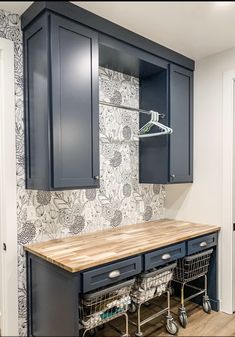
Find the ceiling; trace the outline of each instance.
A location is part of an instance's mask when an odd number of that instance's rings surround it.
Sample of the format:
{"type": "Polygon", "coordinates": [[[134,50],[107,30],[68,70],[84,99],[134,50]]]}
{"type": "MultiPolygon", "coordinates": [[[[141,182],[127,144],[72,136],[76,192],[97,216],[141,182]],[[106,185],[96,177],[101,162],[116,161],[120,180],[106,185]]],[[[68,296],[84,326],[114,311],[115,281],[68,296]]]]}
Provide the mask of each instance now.
{"type": "MultiPolygon", "coordinates": [[[[107,1],[73,1],[74,4],[78,5],[112,21],[146,37],[167,47],[175,50],[187,56],[197,60],[233,47],[235,47],[235,2],[228,2],[224,1],[218,2],[209,2],[205,1],[199,2],[177,2],[141,1],[137,2],[125,1],[120,2],[118,1],[111,2],[107,1]]],[[[0,0],[0,9],[6,9],[21,14],[32,2],[17,1],[5,2],[0,0]]]]}

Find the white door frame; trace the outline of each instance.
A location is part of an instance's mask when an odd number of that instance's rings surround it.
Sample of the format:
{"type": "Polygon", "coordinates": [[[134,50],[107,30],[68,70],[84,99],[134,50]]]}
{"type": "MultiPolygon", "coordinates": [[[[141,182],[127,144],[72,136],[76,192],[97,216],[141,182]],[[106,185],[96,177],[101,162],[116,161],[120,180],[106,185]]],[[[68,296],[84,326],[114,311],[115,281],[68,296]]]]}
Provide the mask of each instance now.
{"type": "MultiPolygon", "coordinates": [[[[222,165],[223,169],[222,186],[222,230],[220,236],[220,244],[219,275],[221,306],[221,310],[227,313],[232,314],[234,310],[235,274],[234,242],[233,238],[234,234],[233,229],[233,210],[235,206],[233,207],[234,179],[233,171],[235,170],[234,163],[234,152],[235,148],[234,143],[235,137],[233,136],[234,130],[234,93],[235,73],[235,69],[223,73],[223,105],[221,122],[222,122],[223,141],[222,148],[222,165]]],[[[220,130],[215,130],[215,132],[220,132],[220,130]]]]}
{"type": "Polygon", "coordinates": [[[15,104],[14,81],[14,45],[12,41],[6,39],[0,38],[0,299],[1,321],[1,336],[18,336],[18,291],[17,262],[17,223],[16,200],[16,161],[15,138],[15,104]],[[3,243],[5,243],[7,250],[3,251],[3,243]]]}

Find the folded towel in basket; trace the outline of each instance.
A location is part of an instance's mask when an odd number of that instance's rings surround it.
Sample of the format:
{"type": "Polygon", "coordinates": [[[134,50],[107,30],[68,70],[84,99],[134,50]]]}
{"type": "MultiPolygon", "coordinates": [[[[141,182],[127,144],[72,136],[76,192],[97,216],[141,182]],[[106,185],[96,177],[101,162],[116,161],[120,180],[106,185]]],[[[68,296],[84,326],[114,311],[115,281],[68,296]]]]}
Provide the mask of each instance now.
{"type": "Polygon", "coordinates": [[[131,292],[131,297],[134,303],[143,303],[155,297],[160,296],[164,293],[166,292],[167,288],[168,285],[171,280],[173,275],[173,271],[167,271],[160,274],[153,276],[148,277],[148,274],[153,274],[151,273],[152,272],[143,274],[138,277],[137,278],[131,292]]]}
{"type": "Polygon", "coordinates": [[[103,323],[103,321],[110,319],[119,314],[122,312],[127,311],[129,305],[131,301],[129,295],[127,295],[108,303],[107,302],[105,307],[102,311],[96,312],[95,311],[92,315],[86,316],[85,316],[81,323],[85,329],[91,329],[103,323]]]}

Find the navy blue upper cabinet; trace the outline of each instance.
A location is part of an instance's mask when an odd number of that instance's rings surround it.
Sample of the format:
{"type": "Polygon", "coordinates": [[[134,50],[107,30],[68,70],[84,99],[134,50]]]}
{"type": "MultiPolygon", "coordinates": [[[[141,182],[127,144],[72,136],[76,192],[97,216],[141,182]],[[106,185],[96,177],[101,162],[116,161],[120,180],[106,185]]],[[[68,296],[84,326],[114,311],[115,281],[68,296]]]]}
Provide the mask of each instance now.
{"type": "MultiPolygon", "coordinates": [[[[98,71],[99,65],[134,76],[139,77],[139,105],[141,109],[158,111],[161,115],[160,122],[173,128],[173,134],[158,137],[144,138],[139,140],[139,183],[162,184],[193,182],[193,79],[194,61],[174,51],[160,45],[79,7],[69,2],[61,1],[39,1],[33,3],[22,16],[22,25],[24,42],[25,130],[26,174],[26,189],[56,190],[99,187],[99,82],[98,71]]],[[[140,127],[149,120],[149,116],[140,114],[140,127]]]]}
{"type": "MultiPolygon", "coordinates": [[[[164,115],[160,122],[173,128],[173,134],[163,136],[140,139],[139,150],[140,159],[139,164],[140,169],[139,174],[140,183],[166,184],[177,183],[189,183],[193,181],[193,71],[171,64],[166,66],[162,65],[153,75],[140,79],[140,107],[144,109],[154,110],[164,115]]],[[[146,116],[140,115],[140,126],[147,122],[146,116]]]]}
{"type": "Polygon", "coordinates": [[[50,190],[92,187],[99,187],[99,138],[98,115],[99,108],[98,95],[98,33],[73,21],[52,14],[42,16],[28,27],[24,34],[25,76],[25,95],[26,149],[27,158],[26,183],[27,188],[50,190]]]}
{"type": "Polygon", "coordinates": [[[99,109],[98,92],[98,37],[97,33],[69,20],[55,16],[51,16],[51,66],[52,114],[53,174],[53,188],[76,187],[93,187],[97,186],[97,178],[99,174],[99,151],[98,146],[99,142],[98,113],[99,109]]]}
{"type": "MultiPolygon", "coordinates": [[[[193,72],[187,69],[169,63],[165,68],[162,64],[154,75],[148,76],[140,79],[140,107],[149,110],[154,110],[160,112],[163,116],[160,120],[160,122],[171,127],[174,132],[170,135],[140,139],[139,148],[139,177],[140,183],[155,184],[189,183],[193,181],[193,72]]],[[[147,122],[147,117],[140,115],[140,127],[147,122]]]]}
{"type": "Polygon", "coordinates": [[[170,115],[170,125],[174,132],[169,136],[170,140],[169,144],[170,148],[169,161],[169,181],[172,183],[176,183],[193,182],[193,74],[191,71],[175,65],[170,65],[170,89],[169,93],[170,97],[169,113],[170,115]]]}

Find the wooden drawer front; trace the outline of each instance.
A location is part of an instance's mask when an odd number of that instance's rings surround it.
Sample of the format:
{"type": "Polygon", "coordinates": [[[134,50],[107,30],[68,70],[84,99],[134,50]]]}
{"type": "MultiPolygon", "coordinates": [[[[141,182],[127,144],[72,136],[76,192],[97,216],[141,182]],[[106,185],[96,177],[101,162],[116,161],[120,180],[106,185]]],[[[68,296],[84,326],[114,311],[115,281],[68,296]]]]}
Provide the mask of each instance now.
{"type": "Polygon", "coordinates": [[[216,245],[217,245],[217,233],[213,233],[213,234],[208,235],[193,239],[187,242],[187,253],[188,255],[204,250],[212,247],[216,245]]]}
{"type": "Polygon", "coordinates": [[[119,262],[113,263],[109,265],[102,267],[97,268],[83,273],[83,292],[85,293],[92,290],[108,285],[112,284],[119,281],[135,275],[140,273],[142,270],[141,255],[136,257],[132,258],[119,262]]]}
{"type": "Polygon", "coordinates": [[[181,243],[176,245],[165,247],[167,248],[160,249],[150,253],[145,254],[145,270],[148,270],[165,264],[185,256],[185,243],[181,243]]]}

